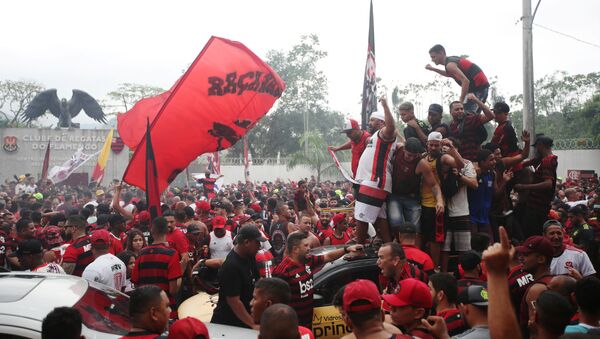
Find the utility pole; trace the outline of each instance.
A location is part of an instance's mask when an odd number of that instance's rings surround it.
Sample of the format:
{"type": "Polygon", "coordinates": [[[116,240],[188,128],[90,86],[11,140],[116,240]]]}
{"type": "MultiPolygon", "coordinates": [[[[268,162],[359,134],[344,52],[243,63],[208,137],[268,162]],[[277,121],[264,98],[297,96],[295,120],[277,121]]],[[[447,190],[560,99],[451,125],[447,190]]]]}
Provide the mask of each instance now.
{"type": "MultiPolygon", "coordinates": [[[[529,132],[531,136],[532,145],[533,145],[536,136],[535,131],[535,117],[534,94],[534,87],[532,39],[532,27],[534,16],[532,15],[531,0],[522,0],[523,10],[522,22],[523,32],[523,129],[529,132]]],[[[533,147],[531,145],[530,157],[534,156],[533,147]]]]}

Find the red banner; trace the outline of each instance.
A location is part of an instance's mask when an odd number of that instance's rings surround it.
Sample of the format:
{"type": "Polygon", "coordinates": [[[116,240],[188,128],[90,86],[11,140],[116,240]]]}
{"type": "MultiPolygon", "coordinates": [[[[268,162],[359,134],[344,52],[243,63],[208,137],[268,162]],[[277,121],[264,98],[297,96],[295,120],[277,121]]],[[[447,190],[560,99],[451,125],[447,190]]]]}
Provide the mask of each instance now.
{"type": "MultiPolygon", "coordinates": [[[[285,89],[285,84],[271,68],[241,43],[220,38],[212,37],[191,66],[175,86],[151,125],[151,133],[158,176],[158,184],[160,192],[199,155],[229,148],[242,138],[269,110],[285,89]]],[[[124,175],[124,181],[145,190],[145,164],[146,142],[139,143],[124,175]]],[[[140,128],[138,124],[121,122],[120,130],[140,128]]]]}

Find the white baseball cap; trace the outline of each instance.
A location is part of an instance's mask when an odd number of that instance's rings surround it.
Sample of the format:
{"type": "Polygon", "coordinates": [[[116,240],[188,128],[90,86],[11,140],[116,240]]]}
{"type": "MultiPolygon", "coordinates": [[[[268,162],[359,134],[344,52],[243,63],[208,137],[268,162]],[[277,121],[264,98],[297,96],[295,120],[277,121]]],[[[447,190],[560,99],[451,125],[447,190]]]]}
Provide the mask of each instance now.
{"type": "Polygon", "coordinates": [[[360,129],[359,124],[356,120],[350,118],[346,118],[343,125],[342,130],[341,132],[344,133],[354,129],[360,129]]]}
{"type": "Polygon", "coordinates": [[[380,111],[374,111],[373,113],[372,111],[370,118],[375,118],[380,120],[385,121],[385,116],[384,114],[379,112],[380,111]]]}
{"type": "Polygon", "coordinates": [[[441,133],[436,131],[432,132],[428,135],[428,141],[442,141],[443,137],[441,133]]]}

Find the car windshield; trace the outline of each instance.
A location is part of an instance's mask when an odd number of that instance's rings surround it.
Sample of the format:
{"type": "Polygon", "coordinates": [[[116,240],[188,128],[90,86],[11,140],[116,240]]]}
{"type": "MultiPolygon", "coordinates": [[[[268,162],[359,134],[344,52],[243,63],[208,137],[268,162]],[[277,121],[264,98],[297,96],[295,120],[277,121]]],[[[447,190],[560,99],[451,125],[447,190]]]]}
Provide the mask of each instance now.
{"type": "Polygon", "coordinates": [[[31,291],[41,282],[44,280],[44,277],[32,275],[2,275],[0,278],[0,289],[3,293],[0,293],[0,303],[14,302],[19,300],[26,296],[31,291]]]}
{"type": "Polygon", "coordinates": [[[128,333],[131,322],[128,313],[129,298],[125,295],[102,285],[91,282],[84,296],[73,306],[81,313],[84,325],[90,329],[102,332],[121,335],[128,333]]]}

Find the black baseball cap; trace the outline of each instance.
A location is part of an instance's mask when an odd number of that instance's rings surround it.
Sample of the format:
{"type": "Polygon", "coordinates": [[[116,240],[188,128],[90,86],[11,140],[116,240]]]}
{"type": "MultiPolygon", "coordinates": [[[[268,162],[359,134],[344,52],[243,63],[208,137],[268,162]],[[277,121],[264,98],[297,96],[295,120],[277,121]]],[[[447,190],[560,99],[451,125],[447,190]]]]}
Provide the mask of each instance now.
{"type": "Polygon", "coordinates": [[[482,307],[488,307],[488,292],[486,287],[481,285],[472,285],[465,288],[459,293],[458,298],[458,302],[467,305],[469,304],[482,307]]]}
{"type": "Polygon", "coordinates": [[[434,103],[435,104],[431,104],[428,109],[428,113],[432,113],[441,114],[443,113],[443,108],[441,105],[434,103]]]}
{"type": "Polygon", "coordinates": [[[257,240],[261,242],[263,242],[267,241],[267,240],[260,231],[255,225],[248,224],[243,226],[242,226],[239,231],[234,240],[234,243],[245,240],[257,240]]]}
{"type": "Polygon", "coordinates": [[[17,257],[25,255],[36,254],[41,254],[43,251],[43,249],[41,241],[37,239],[30,239],[20,242],[17,247],[17,250],[13,252],[8,256],[13,257],[17,257]]]}
{"type": "Polygon", "coordinates": [[[535,146],[538,144],[544,145],[544,146],[548,147],[552,147],[553,145],[553,139],[549,137],[542,134],[537,136],[533,146],[535,146]]]}

